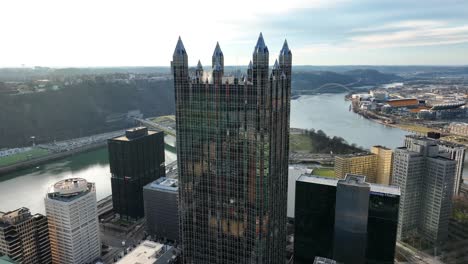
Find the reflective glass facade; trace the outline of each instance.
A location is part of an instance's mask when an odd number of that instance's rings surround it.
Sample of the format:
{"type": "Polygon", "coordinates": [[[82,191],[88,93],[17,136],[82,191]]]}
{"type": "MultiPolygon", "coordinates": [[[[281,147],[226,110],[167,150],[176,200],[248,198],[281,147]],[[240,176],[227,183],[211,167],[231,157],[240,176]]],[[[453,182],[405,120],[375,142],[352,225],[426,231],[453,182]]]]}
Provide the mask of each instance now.
{"type": "Polygon", "coordinates": [[[120,215],[121,219],[130,220],[138,219],[144,216],[143,188],[146,184],[165,176],[164,132],[147,131],[147,128],[136,128],[126,132],[126,135],[108,140],[108,145],[110,170],[112,175],[111,180],[113,205],[114,211],[120,215]]]}
{"type": "Polygon", "coordinates": [[[189,74],[186,51],[180,39],[175,50],[172,63],[176,100],[177,150],[178,158],[180,235],[184,263],[284,263],[286,243],[286,225],[288,150],[291,73],[291,53],[285,42],[279,58],[270,74],[268,62],[268,50],[261,35],[253,53],[253,60],[245,78],[224,78],[223,54],[218,44],[215,49],[212,60],[212,74],[204,73],[200,62],[194,75],[189,74]]]}
{"type": "Polygon", "coordinates": [[[395,187],[369,184],[365,183],[340,186],[337,192],[338,180],[314,176],[301,176],[296,183],[295,226],[294,249],[294,264],[306,264],[313,263],[315,257],[324,257],[349,264],[358,263],[387,264],[394,263],[394,257],[397,234],[397,227],[399,203],[399,189],[395,187]]]}

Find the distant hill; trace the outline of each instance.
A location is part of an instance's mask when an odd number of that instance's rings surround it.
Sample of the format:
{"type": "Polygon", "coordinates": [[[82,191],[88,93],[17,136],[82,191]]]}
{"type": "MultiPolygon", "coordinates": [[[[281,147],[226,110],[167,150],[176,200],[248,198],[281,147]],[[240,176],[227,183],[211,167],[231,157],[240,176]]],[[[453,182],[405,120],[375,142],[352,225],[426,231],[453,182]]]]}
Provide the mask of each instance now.
{"type": "Polygon", "coordinates": [[[293,71],[292,88],[293,92],[318,92],[322,93],[327,92],[331,93],[338,92],[343,92],[345,89],[336,85],[326,85],[329,84],[340,84],[349,88],[347,89],[354,89],[358,87],[383,84],[395,81],[401,81],[403,78],[397,75],[382,73],[376,70],[368,69],[357,69],[340,73],[328,71],[293,71]]]}
{"type": "Polygon", "coordinates": [[[90,135],[123,128],[131,125],[124,120],[117,122],[107,122],[118,114],[125,116],[128,111],[138,109],[146,116],[152,116],[174,114],[175,110],[173,80],[163,80],[152,82],[144,80],[127,83],[112,83],[100,81],[88,81],[66,87],[57,91],[50,91],[10,96],[0,95],[0,148],[30,145],[30,136],[35,136],[38,143],[47,142],[90,135]]]}
{"type": "Polygon", "coordinates": [[[347,71],[343,73],[344,75],[349,76],[353,78],[357,81],[359,81],[359,85],[370,85],[387,83],[395,81],[401,81],[403,78],[395,74],[382,73],[376,70],[372,69],[357,69],[355,70],[347,71]]]}

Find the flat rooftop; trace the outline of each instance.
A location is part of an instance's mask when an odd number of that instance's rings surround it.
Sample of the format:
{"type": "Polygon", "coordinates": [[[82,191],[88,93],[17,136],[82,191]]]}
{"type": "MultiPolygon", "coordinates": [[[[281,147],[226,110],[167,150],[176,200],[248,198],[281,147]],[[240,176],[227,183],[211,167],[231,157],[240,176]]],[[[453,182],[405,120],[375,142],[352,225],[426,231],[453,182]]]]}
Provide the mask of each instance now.
{"type": "Polygon", "coordinates": [[[90,192],[94,190],[94,183],[88,183],[85,179],[81,178],[70,178],[58,182],[51,186],[47,194],[48,198],[57,200],[66,201],[70,201],[90,192]]]}
{"type": "Polygon", "coordinates": [[[391,150],[391,149],[381,145],[374,145],[373,147],[385,150],[391,150]]]}
{"type": "Polygon", "coordinates": [[[134,128],[126,130],[126,134],[121,136],[116,137],[109,140],[120,141],[129,141],[136,140],[143,137],[159,133],[164,133],[161,131],[148,130],[146,127],[138,127],[134,128]]]}
{"type": "MultiPolygon", "coordinates": [[[[318,176],[314,175],[302,175],[296,180],[298,181],[306,183],[311,183],[324,185],[331,186],[335,186],[336,188],[338,181],[342,179],[340,179],[325,177],[318,176]]],[[[370,192],[381,193],[389,194],[394,195],[400,195],[400,189],[398,186],[388,185],[384,185],[372,183],[369,183],[370,187],[370,192]]]]}
{"type": "Polygon", "coordinates": [[[375,154],[368,152],[361,152],[357,153],[347,154],[336,155],[336,157],[343,158],[361,157],[368,156],[375,156],[375,154]]]}
{"type": "Polygon", "coordinates": [[[161,250],[163,249],[164,245],[159,243],[146,240],[139,245],[131,251],[120,260],[116,263],[123,264],[152,264],[156,262],[161,254],[161,250]]]}
{"type": "Polygon", "coordinates": [[[144,187],[144,188],[156,190],[173,191],[176,192],[178,191],[178,180],[173,178],[162,177],[157,180],[150,183],[144,187]]]}

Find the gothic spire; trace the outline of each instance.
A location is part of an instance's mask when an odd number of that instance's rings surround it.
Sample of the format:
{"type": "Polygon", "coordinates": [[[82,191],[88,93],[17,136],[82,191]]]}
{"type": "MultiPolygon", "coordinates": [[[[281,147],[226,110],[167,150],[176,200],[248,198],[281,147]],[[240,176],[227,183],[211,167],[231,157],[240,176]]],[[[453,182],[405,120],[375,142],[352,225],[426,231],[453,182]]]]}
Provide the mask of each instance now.
{"type": "Polygon", "coordinates": [[[254,53],[268,53],[268,49],[264,41],[262,33],[260,33],[259,38],[258,38],[256,46],[255,45],[254,53]]]}
{"type": "Polygon", "coordinates": [[[203,70],[202,64],[201,63],[199,59],[197,65],[197,70],[203,70]]]}
{"type": "Polygon", "coordinates": [[[288,46],[287,40],[285,39],[283,46],[280,52],[281,55],[287,55],[291,54],[291,51],[288,46]]]}
{"type": "Polygon", "coordinates": [[[173,55],[175,56],[178,55],[182,55],[186,54],[186,51],[180,36],[179,35],[178,41],[176,45],[176,47],[173,55]]]}
{"type": "Polygon", "coordinates": [[[273,70],[278,70],[279,68],[278,60],[276,58],[273,68],[273,70]]]}
{"type": "Polygon", "coordinates": [[[219,42],[217,42],[213,55],[213,57],[222,56],[223,56],[223,52],[222,52],[220,47],[219,42]]]}
{"type": "Polygon", "coordinates": [[[223,70],[219,60],[218,57],[215,61],[215,63],[213,67],[213,71],[221,71],[223,70]]]}

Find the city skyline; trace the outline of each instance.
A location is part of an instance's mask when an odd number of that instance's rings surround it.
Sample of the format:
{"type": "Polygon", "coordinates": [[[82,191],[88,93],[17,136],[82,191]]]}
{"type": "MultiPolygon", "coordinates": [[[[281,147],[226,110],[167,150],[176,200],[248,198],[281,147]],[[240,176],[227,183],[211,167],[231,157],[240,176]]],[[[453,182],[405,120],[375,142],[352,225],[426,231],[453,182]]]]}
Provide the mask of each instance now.
{"type": "Polygon", "coordinates": [[[97,3],[88,0],[69,3],[53,0],[39,2],[25,0],[2,3],[2,10],[6,10],[0,19],[1,31],[8,41],[0,42],[0,67],[43,66],[56,67],[131,66],[167,66],[173,46],[173,40],[181,35],[187,44],[189,60],[193,63],[198,60],[207,61],[211,54],[205,49],[218,41],[227,55],[225,65],[244,65],[250,55],[242,51],[249,50],[255,44],[253,40],[260,31],[271,41],[270,46],[280,46],[285,36],[291,43],[297,57],[294,65],[466,65],[468,42],[468,6],[459,0],[441,1],[357,1],[342,0],[290,1],[286,4],[280,1],[226,2],[221,5],[214,1],[185,3],[183,10],[175,3],[160,3],[149,1],[140,1],[136,4],[128,1],[104,1],[97,3]],[[174,15],[186,18],[182,20],[173,19],[174,15]]]}

